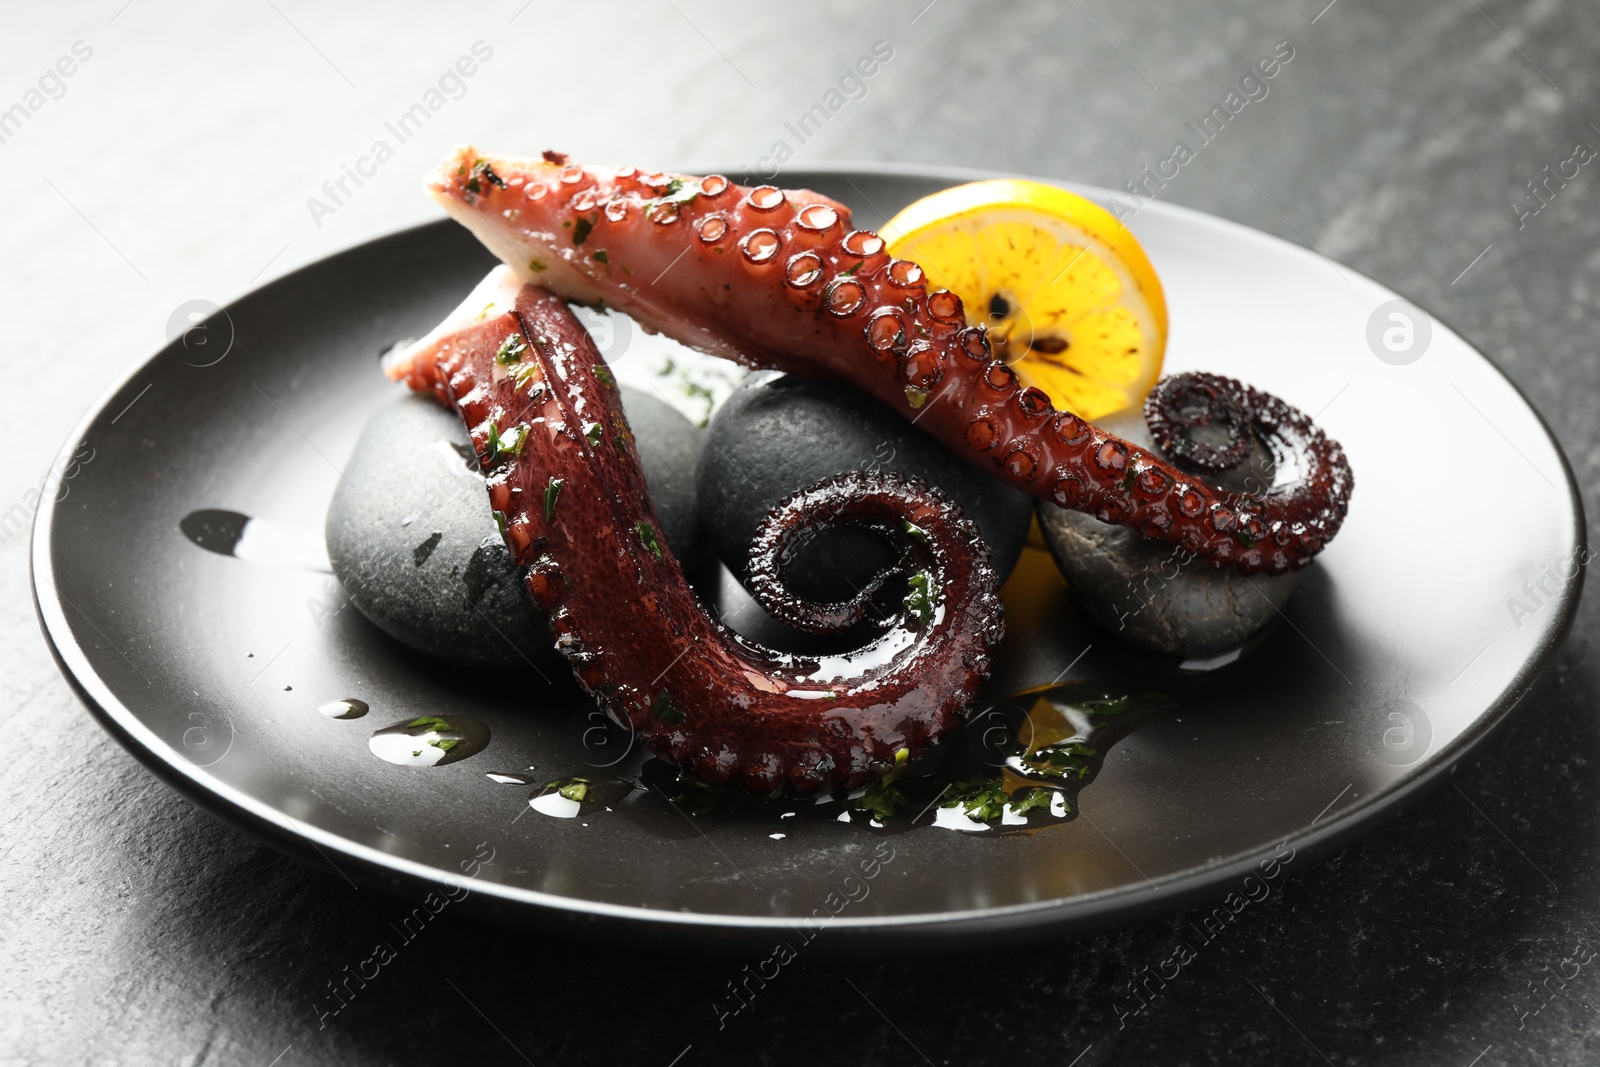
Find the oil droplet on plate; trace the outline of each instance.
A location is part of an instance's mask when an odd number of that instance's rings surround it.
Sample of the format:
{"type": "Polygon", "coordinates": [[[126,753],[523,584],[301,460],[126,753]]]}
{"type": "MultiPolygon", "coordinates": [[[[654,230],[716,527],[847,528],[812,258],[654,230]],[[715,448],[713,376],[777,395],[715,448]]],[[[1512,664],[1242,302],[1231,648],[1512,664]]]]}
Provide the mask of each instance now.
{"type": "Polygon", "coordinates": [[[179,529],[194,545],[211,552],[234,557],[247,562],[326,573],[332,572],[321,536],[311,536],[236,512],[218,509],[203,509],[187,514],[179,523],[179,529]]]}
{"type": "Polygon", "coordinates": [[[575,818],[581,811],[581,802],[564,795],[558,791],[538,794],[530,799],[529,804],[532,809],[540,813],[554,818],[567,819],[575,818]]]}
{"type": "Polygon", "coordinates": [[[1208,672],[1233,663],[1239,659],[1245,650],[1245,645],[1241,644],[1218,654],[1209,656],[1186,659],[1179,663],[1178,669],[1187,672],[1208,672]]]}
{"type": "Polygon", "coordinates": [[[639,788],[638,784],[628,779],[610,776],[574,776],[551,781],[529,799],[529,805],[533,810],[553,818],[569,819],[603,810],[607,812],[639,788]]]}
{"type": "Polygon", "coordinates": [[[487,726],[476,720],[458,716],[448,717],[424,716],[377,730],[369,739],[369,749],[382,760],[404,766],[437,766],[458,762],[475,754],[487,746],[490,736],[487,726]]]}
{"type": "Polygon", "coordinates": [[[946,829],[973,832],[987,831],[991,828],[987,823],[978,821],[969,817],[963,807],[956,805],[936,808],[933,825],[946,829]]]}
{"type": "Polygon", "coordinates": [[[358,699],[350,698],[344,698],[326,702],[318,707],[318,711],[327,718],[346,720],[359,718],[365,715],[369,710],[368,704],[358,699]]]}

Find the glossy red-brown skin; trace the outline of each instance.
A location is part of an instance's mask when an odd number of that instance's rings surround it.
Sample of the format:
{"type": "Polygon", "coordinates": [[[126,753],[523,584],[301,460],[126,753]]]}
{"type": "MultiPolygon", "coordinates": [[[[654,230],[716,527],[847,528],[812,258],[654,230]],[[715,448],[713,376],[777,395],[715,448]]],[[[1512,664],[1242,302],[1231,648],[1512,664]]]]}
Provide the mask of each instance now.
{"type": "Polygon", "coordinates": [[[837,630],[859,613],[839,605],[807,606],[784,592],[777,571],[793,537],[827,522],[860,522],[892,531],[906,541],[914,570],[927,571],[933,595],[924,623],[899,604],[885,631],[861,650],[821,662],[774,652],[738,637],[719,623],[694,596],[656,521],[618,393],[592,340],[560,298],[529,285],[518,296],[516,310],[463,330],[407,369],[412,387],[435,392],[459,412],[485,462],[491,508],[503,515],[506,541],[519,563],[529,567],[528,586],[580,682],[618,722],[633,729],[656,754],[708,781],[734,783],[753,790],[805,792],[863,784],[904,749],[913,758],[956,725],[989,670],[991,653],[1004,631],[995,577],[976,529],[943,494],[905,478],[857,473],[814,486],[780,503],[759,532],[751,560],[759,598],[786,619],[837,630]],[[495,353],[516,334],[527,348],[511,366],[496,362],[495,353]],[[493,454],[490,425],[502,440],[522,439],[516,454],[493,454]],[[912,523],[922,536],[903,534],[902,521],[912,523]]]}
{"type": "Polygon", "coordinates": [[[947,290],[930,290],[918,265],[889,257],[876,234],[853,230],[848,208],[810,191],[742,187],[717,176],[706,178],[577,165],[552,152],[542,160],[492,158],[467,147],[445,163],[429,181],[435,196],[521,274],[576,302],[600,300],[685,343],[754,366],[843,379],[873,394],[965,458],[1026,492],[1185,549],[1212,566],[1275,574],[1305,566],[1340,529],[1354,481],[1342,449],[1299,411],[1258,391],[1259,409],[1298,455],[1299,483],[1263,497],[1226,491],[1068,413],[1057,412],[1039,389],[1022,388],[1011,368],[993,357],[983,329],[967,327],[961,301],[947,290]]]}

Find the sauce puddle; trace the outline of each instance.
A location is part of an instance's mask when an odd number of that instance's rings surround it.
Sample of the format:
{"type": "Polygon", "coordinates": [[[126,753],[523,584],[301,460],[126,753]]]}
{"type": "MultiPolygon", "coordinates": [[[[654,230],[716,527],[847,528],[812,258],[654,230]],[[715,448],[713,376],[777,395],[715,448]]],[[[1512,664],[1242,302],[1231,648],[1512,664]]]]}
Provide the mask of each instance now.
{"type": "MultiPolygon", "coordinates": [[[[590,773],[550,780],[534,791],[527,802],[536,813],[561,820],[617,811],[645,828],[658,827],[665,836],[682,836],[685,819],[708,816],[771,823],[770,840],[786,840],[807,824],[850,823],[893,834],[926,827],[999,836],[1041,830],[1076,818],[1080,792],[1096,777],[1110,748],[1155,712],[1176,705],[1172,697],[1157,693],[1129,695],[1086,683],[1066,683],[1025,690],[983,708],[958,731],[915,762],[887,768],[883,776],[847,794],[753,798],[739,789],[704,783],[654,758],[646,759],[631,778],[590,773]]],[[[526,785],[528,776],[489,774],[492,781],[526,785]]]]}
{"type": "Polygon", "coordinates": [[[324,573],[333,571],[323,541],[266,521],[223,509],[201,509],[189,513],[177,524],[185,537],[200,548],[247,562],[324,573]]]}

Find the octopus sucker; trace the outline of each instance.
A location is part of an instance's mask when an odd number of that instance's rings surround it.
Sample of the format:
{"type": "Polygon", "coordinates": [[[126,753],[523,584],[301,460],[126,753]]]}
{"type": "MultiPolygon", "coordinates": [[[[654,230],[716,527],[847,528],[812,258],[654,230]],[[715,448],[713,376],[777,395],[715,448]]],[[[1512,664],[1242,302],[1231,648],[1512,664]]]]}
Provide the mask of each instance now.
{"type": "MultiPolygon", "coordinates": [[[[823,659],[783,654],[743,639],[722,625],[694,594],[658,525],[614,381],[594,343],[562,298],[531,283],[513,287],[500,279],[480,314],[419,345],[393,372],[454,408],[468,430],[486,473],[491,506],[535,602],[548,613],[555,642],[581,684],[618,723],[635,731],[654,754],[711,782],[732,783],[757,792],[806,792],[859,786],[896,762],[914,758],[957,726],[988,671],[1004,629],[996,576],[976,528],[944,493],[913,478],[857,471],[801,490],[772,509],[750,549],[754,594],[770,612],[820,633],[875,623],[877,633],[856,651],[823,659]],[[866,524],[903,545],[899,565],[847,605],[811,604],[789,593],[782,575],[788,551],[815,528],[832,523],[866,524]]],[[[551,181],[569,184],[567,165],[551,163],[551,181]]]]}
{"type": "MultiPolygon", "coordinates": [[[[451,155],[427,180],[431,193],[508,265],[518,278],[573,302],[599,304],[628,313],[646,329],[747,366],[843,380],[887,403],[966,460],[1027,493],[1192,553],[1203,564],[1247,574],[1280,574],[1305,567],[1337,533],[1347,513],[1354,480],[1342,449],[1302,413],[1272,395],[1212,375],[1188,382],[1154,418],[1175,425],[1177,411],[1199,399],[1217,407],[1216,420],[1275,442],[1294,454],[1297,481],[1252,495],[1217,487],[1206,474],[1199,446],[1172,458],[1158,456],[1054,407],[1043,393],[1023,387],[981,327],[969,327],[959,297],[930,283],[916,262],[889,258],[878,235],[854,227],[848,206],[816,193],[767,185],[747,188],[719,179],[582,165],[552,152],[541,158],[489,157],[468,146],[451,155]],[[593,206],[616,202],[630,209],[611,213],[593,206]]],[[[437,333],[389,367],[397,377],[449,336],[437,333]]]]}

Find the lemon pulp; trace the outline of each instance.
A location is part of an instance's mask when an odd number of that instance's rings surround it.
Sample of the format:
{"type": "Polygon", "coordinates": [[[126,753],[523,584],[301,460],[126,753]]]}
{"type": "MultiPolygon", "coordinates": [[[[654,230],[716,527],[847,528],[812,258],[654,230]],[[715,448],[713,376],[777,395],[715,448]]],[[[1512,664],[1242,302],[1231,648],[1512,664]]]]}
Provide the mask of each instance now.
{"type": "Polygon", "coordinates": [[[1043,390],[1057,406],[1092,420],[1140,403],[1160,374],[1167,333],[1165,298],[1153,267],[1134,236],[1108,212],[1074,193],[1041,183],[1009,179],[973,183],[938,192],[907,207],[883,229],[892,254],[921,264],[932,287],[948,288],[961,298],[970,324],[988,326],[995,354],[1015,368],[1024,381],[1043,390]]]}

